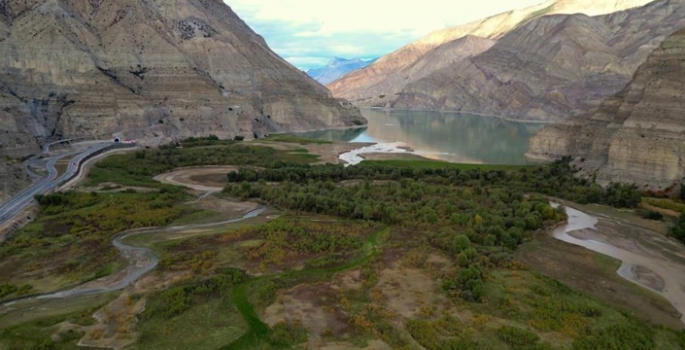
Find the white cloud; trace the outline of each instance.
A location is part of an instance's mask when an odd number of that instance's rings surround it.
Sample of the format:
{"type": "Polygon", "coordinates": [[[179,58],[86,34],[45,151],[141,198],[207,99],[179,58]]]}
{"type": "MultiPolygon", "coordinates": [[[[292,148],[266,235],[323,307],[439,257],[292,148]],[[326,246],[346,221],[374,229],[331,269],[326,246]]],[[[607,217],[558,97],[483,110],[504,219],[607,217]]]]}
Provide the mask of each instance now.
{"type": "Polygon", "coordinates": [[[419,1],[359,0],[225,0],[250,26],[265,37],[270,46],[278,53],[300,68],[310,68],[309,62],[326,62],[331,56],[345,56],[376,57],[392,51],[435,30],[464,23],[513,9],[538,4],[544,0],[425,0],[419,1]],[[301,53],[297,54],[292,53],[299,45],[301,53]]]}

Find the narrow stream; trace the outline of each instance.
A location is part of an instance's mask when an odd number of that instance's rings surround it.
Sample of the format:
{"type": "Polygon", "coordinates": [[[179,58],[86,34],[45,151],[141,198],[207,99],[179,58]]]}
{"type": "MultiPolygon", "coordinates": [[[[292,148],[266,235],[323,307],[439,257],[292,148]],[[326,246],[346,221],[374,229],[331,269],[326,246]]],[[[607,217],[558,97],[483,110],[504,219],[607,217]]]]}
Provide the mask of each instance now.
{"type": "Polygon", "coordinates": [[[240,218],[213,223],[188,225],[163,228],[130,230],[121,233],[114,238],[112,243],[120,252],[122,257],[129,261],[129,265],[124,270],[96,281],[92,281],[72,289],[53,293],[31,296],[14,300],[0,304],[3,307],[11,306],[19,302],[34,300],[60,299],[99,294],[122,290],[137,280],[143,275],[157,267],[159,259],[150,248],[129,246],[123,243],[126,238],[138,235],[165,232],[169,233],[201,228],[214,227],[239,222],[256,217],[265,212],[267,208],[263,207],[249,212],[240,218]]]}
{"type": "MultiPolygon", "coordinates": [[[[633,228],[620,223],[618,232],[606,232],[596,229],[599,219],[575,209],[566,207],[566,211],[568,215],[568,223],[554,230],[553,236],[562,241],[587,248],[593,251],[618,259],[623,262],[617,272],[620,276],[643,287],[650,289],[658,293],[668,300],[681,314],[681,321],[685,322],[685,268],[681,259],[685,249],[680,243],[665,239],[657,233],[643,230],[642,235],[651,235],[647,237],[636,237],[630,232],[633,228]],[[643,244],[638,238],[668,246],[659,248],[656,244],[652,245],[643,244]]],[[[553,205],[559,207],[555,202],[553,205]]]]}

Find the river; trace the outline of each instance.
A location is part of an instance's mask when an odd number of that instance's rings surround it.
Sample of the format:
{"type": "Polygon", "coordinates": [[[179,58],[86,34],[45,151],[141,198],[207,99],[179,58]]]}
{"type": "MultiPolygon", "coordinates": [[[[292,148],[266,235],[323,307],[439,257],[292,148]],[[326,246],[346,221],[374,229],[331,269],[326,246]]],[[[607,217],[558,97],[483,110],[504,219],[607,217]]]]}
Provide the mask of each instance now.
{"type": "Polygon", "coordinates": [[[622,277],[641,286],[652,290],[667,299],[681,315],[681,321],[685,321],[685,246],[678,242],[652,231],[635,227],[606,218],[600,219],[610,221],[614,226],[604,225],[598,230],[599,219],[573,208],[565,207],[568,217],[568,223],[554,230],[552,234],[556,238],[565,242],[584,247],[591,250],[620,260],[622,264],[617,273],[622,277]]]}
{"type": "Polygon", "coordinates": [[[383,149],[397,149],[396,144],[400,144],[414,150],[415,153],[428,158],[460,163],[483,164],[508,164],[512,165],[529,164],[524,155],[528,149],[530,138],[544,126],[539,124],[515,122],[493,117],[486,117],[467,114],[420,111],[390,111],[374,109],[363,109],[362,113],[370,123],[366,128],[347,130],[330,130],[304,133],[303,136],[325,140],[334,141],[379,143],[383,149]]]}

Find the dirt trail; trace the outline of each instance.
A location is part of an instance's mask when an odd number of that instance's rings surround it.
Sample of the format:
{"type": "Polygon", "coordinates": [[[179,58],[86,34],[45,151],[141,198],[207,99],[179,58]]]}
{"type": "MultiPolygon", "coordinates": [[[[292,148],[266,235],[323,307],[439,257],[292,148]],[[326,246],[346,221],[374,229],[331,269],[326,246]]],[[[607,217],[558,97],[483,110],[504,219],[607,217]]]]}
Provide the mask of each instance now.
{"type": "Polygon", "coordinates": [[[179,169],[166,173],[155,176],[154,179],[161,182],[186,187],[195,190],[205,192],[220,192],[227,183],[226,175],[231,172],[237,171],[241,168],[233,166],[218,166],[216,167],[200,167],[179,169]]]}

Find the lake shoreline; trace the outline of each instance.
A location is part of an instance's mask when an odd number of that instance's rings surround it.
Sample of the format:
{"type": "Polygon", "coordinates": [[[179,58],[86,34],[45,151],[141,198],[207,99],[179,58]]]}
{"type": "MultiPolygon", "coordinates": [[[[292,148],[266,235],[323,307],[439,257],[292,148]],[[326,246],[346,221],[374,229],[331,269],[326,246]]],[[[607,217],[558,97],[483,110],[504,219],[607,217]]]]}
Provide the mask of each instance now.
{"type": "Polygon", "coordinates": [[[501,119],[484,117],[468,114],[461,114],[426,111],[421,112],[393,110],[363,109],[362,114],[369,122],[365,128],[347,128],[341,131],[340,127],[321,131],[297,133],[298,136],[335,142],[388,144],[400,142],[414,150],[415,154],[431,159],[445,161],[453,163],[480,164],[533,165],[540,163],[527,159],[525,155],[529,148],[531,137],[545,125],[539,124],[504,121],[501,119]]]}
{"type": "Polygon", "coordinates": [[[513,122],[527,124],[531,124],[550,125],[559,124],[559,122],[549,121],[517,119],[495,115],[492,115],[480,113],[459,111],[440,110],[428,109],[397,109],[393,108],[373,107],[357,107],[361,110],[370,110],[392,112],[400,112],[404,111],[415,112],[429,112],[449,114],[463,114],[477,116],[487,118],[494,118],[508,121],[513,122]]]}

